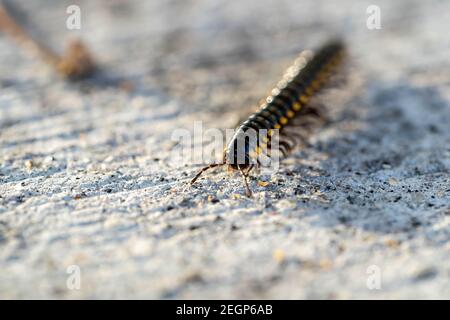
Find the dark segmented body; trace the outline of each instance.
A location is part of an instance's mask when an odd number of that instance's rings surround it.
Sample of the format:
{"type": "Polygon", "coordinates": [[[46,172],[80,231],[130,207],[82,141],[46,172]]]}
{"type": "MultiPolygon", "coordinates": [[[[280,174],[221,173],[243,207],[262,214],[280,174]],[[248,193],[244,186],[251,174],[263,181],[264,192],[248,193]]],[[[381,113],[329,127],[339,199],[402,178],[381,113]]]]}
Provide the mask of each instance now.
{"type": "MultiPolygon", "coordinates": [[[[306,51],[301,54],[286,72],[283,78],[272,91],[270,96],[266,98],[266,102],[253,114],[239,126],[234,135],[230,140],[225,150],[222,163],[209,165],[200,170],[191,181],[192,185],[204,171],[222,165],[227,165],[233,169],[238,170],[244,178],[247,196],[252,195],[247,180],[249,173],[255,164],[259,163],[258,158],[261,153],[269,155],[269,147],[272,142],[271,138],[275,130],[282,132],[290,123],[293,118],[316,113],[308,105],[311,97],[323,87],[333,72],[339,65],[344,55],[344,46],[339,40],[324,45],[316,54],[306,51]]],[[[279,149],[285,156],[290,148],[286,141],[280,141],[279,149]]]]}
{"type": "Polygon", "coordinates": [[[251,129],[257,132],[263,129],[267,130],[268,136],[264,141],[270,140],[271,133],[273,129],[277,129],[281,130],[288,125],[291,119],[298,116],[306,112],[306,108],[311,97],[322,88],[335,68],[340,64],[344,51],[344,47],[342,43],[338,42],[331,42],[320,49],[312,58],[309,52],[302,53],[293,66],[288,69],[284,77],[272,91],[272,95],[269,96],[259,110],[253,114],[244,122],[239,126],[234,136],[229,142],[225,151],[224,159],[224,163],[228,164],[235,169],[246,168],[256,161],[255,157],[264,151],[268,144],[257,140],[253,143],[247,140],[242,146],[236,141],[251,129]]]}

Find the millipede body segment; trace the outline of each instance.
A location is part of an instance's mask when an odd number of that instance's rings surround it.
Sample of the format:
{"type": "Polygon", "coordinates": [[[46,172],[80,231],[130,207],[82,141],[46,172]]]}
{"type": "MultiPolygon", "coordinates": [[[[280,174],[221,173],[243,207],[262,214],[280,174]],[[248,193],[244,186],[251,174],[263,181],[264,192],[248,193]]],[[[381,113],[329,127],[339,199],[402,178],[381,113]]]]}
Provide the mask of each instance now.
{"type": "MultiPolygon", "coordinates": [[[[270,147],[275,130],[279,130],[281,138],[286,128],[297,118],[304,116],[318,115],[309,106],[310,99],[325,86],[329,79],[340,65],[345,55],[345,49],[343,43],[339,41],[332,41],[325,45],[314,54],[309,51],[302,52],[291,67],[287,69],[282,79],[272,91],[260,108],[238,127],[224,151],[222,163],[212,164],[201,169],[191,182],[193,183],[208,169],[227,164],[231,169],[239,171],[243,177],[246,188],[246,194],[250,196],[251,192],[247,182],[249,173],[255,166],[260,164],[257,157],[263,153],[270,155],[270,147]]],[[[285,157],[292,148],[285,141],[280,140],[279,150],[285,157]]]]}

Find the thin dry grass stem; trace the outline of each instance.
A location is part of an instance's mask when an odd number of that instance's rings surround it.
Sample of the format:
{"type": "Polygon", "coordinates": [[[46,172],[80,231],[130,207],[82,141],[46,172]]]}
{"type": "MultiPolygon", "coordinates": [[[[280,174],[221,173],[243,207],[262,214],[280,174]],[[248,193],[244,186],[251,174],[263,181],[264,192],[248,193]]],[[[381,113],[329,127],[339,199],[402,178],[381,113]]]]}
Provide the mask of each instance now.
{"type": "Polygon", "coordinates": [[[22,47],[25,51],[41,58],[48,64],[52,66],[55,70],[65,78],[72,80],[83,78],[90,76],[96,68],[95,62],[90,52],[85,44],[80,39],[76,39],[69,41],[63,55],[59,55],[47,46],[32,38],[8,11],[0,2],[0,29],[22,47]]]}

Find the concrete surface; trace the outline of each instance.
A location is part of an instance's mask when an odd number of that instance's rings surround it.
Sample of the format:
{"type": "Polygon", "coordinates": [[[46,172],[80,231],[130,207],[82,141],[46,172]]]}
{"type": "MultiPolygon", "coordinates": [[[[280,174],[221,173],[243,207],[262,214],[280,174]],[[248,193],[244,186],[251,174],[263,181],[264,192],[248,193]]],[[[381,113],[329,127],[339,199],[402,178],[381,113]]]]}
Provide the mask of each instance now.
{"type": "Polygon", "coordinates": [[[18,1],[48,43],[60,51],[66,38],[81,35],[95,53],[103,72],[90,81],[75,85],[61,80],[39,61],[20,51],[7,37],[0,38],[0,298],[244,298],[311,299],[450,298],[450,44],[449,31],[450,3],[442,1],[206,1],[47,1],[18,1]],[[205,176],[192,188],[185,184],[200,167],[188,159],[174,159],[172,134],[175,129],[192,129],[194,121],[203,121],[204,128],[232,128],[241,117],[249,114],[302,49],[316,47],[332,35],[340,35],[346,40],[351,56],[348,76],[360,85],[339,85],[323,98],[332,121],[311,137],[309,145],[284,161],[279,172],[267,177],[269,185],[261,186],[257,174],[252,180],[254,199],[244,197],[241,179],[220,169],[205,176]],[[82,31],[70,31],[65,28],[66,6],[78,2],[82,11],[82,31]],[[366,7],[372,3],[381,6],[381,30],[366,29],[366,7]],[[81,285],[78,291],[67,285],[69,265],[80,267],[81,285]],[[367,285],[380,275],[380,289],[370,290],[367,285]]]}

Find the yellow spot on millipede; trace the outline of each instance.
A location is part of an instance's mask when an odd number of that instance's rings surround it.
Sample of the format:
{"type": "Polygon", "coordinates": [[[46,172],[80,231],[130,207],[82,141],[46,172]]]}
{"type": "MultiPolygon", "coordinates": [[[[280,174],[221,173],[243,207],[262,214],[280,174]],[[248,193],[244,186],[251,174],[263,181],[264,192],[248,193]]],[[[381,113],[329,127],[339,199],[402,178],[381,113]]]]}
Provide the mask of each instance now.
{"type": "Polygon", "coordinates": [[[303,103],[307,103],[308,99],[308,97],[304,95],[302,95],[299,100],[303,103]]]}
{"type": "Polygon", "coordinates": [[[294,117],[294,112],[290,110],[288,110],[287,113],[287,117],[290,118],[294,117]]]}
{"type": "Polygon", "coordinates": [[[314,90],[318,90],[320,87],[320,83],[318,79],[317,79],[312,82],[312,86],[314,90]]]}
{"type": "Polygon", "coordinates": [[[268,135],[271,136],[272,136],[274,132],[273,131],[271,128],[268,132],[268,135]]]}
{"type": "Polygon", "coordinates": [[[293,108],[295,111],[299,111],[301,108],[301,104],[297,102],[293,104],[293,108]]]}
{"type": "Polygon", "coordinates": [[[274,127],[276,129],[280,129],[281,127],[281,125],[279,124],[275,124],[274,127]]]}
{"type": "Polygon", "coordinates": [[[267,145],[266,143],[262,142],[260,145],[260,146],[262,149],[266,149],[267,145]]]}
{"type": "Polygon", "coordinates": [[[281,117],[280,120],[281,124],[284,124],[282,125],[287,124],[288,120],[286,117],[281,117]]]}
{"type": "Polygon", "coordinates": [[[319,74],[319,79],[320,77],[321,81],[324,81],[329,77],[330,73],[327,69],[325,65],[324,69],[323,67],[319,74]]]}
{"type": "Polygon", "coordinates": [[[331,61],[323,68],[327,71],[330,72],[334,67],[335,66],[333,61],[331,61]]]}
{"type": "Polygon", "coordinates": [[[327,75],[327,73],[324,67],[323,66],[319,72],[318,71],[318,76],[316,76],[320,79],[322,79],[326,77],[327,75]]]}

